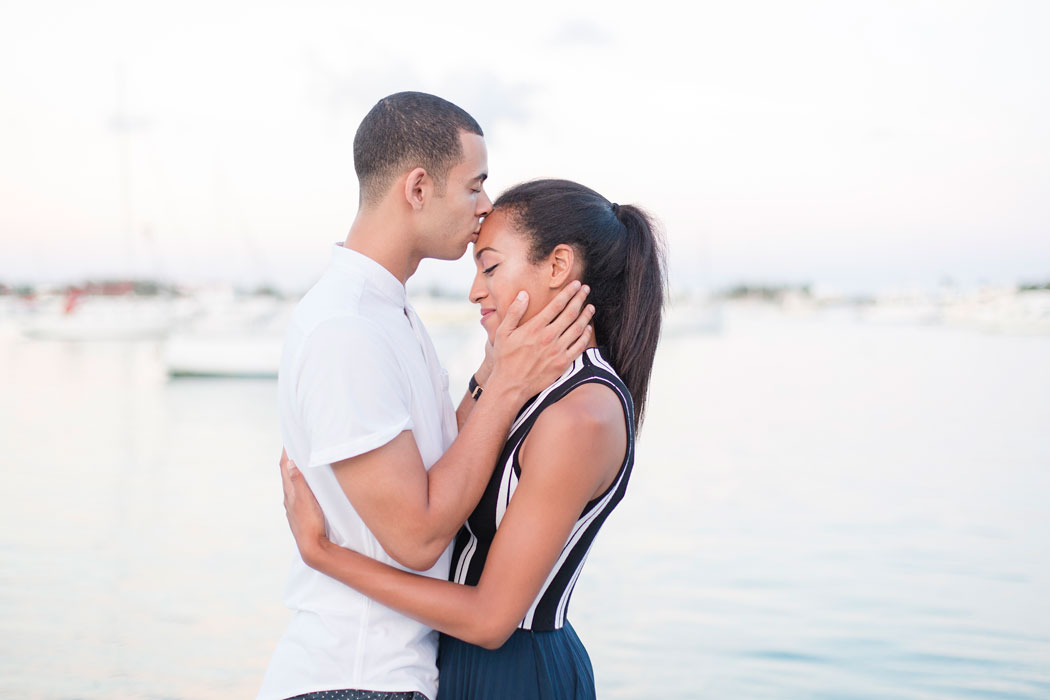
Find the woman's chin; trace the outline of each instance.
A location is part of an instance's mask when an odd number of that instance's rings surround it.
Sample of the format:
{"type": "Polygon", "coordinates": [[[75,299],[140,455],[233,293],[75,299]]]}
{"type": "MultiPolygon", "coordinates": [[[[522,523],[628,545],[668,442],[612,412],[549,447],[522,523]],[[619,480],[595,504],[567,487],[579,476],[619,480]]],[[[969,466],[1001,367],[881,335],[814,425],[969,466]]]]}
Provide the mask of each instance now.
{"type": "Polygon", "coordinates": [[[499,320],[496,316],[496,313],[492,312],[485,315],[481,318],[481,324],[486,333],[488,342],[491,344],[495,338],[495,334],[499,324],[499,320]]]}

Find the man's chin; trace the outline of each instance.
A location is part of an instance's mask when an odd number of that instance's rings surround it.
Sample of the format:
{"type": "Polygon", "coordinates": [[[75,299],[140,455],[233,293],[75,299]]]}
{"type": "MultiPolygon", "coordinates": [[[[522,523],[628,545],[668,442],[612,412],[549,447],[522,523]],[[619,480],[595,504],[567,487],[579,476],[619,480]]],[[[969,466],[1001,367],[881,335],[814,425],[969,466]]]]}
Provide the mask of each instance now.
{"type": "Polygon", "coordinates": [[[449,249],[431,254],[427,257],[438,260],[451,261],[457,260],[463,257],[469,246],[465,245],[454,249],[449,249]]]}
{"type": "Polygon", "coordinates": [[[466,253],[470,246],[471,241],[468,241],[462,244],[462,246],[458,248],[456,254],[455,252],[455,257],[449,259],[457,260],[461,258],[466,253]]]}

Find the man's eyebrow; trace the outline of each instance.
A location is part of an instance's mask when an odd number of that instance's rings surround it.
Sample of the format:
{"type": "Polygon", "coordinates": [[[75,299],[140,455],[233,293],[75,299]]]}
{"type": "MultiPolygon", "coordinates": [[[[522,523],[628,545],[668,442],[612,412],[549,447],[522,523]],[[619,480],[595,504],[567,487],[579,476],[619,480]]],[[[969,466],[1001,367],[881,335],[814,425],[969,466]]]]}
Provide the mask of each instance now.
{"type": "Polygon", "coordinates": [[[487,179],[488,175],[488,173],[487,172],[483,172],[478,175],[474,177],[472,181],[477,180],[483,182],[487,179]]]}
{"type": "Polygon", "coordinates": [[[497,253],[501,252],[492,247],[486,247],[476,251],[475,256],[479,260],[482,253],[488,251],[497,253]]]}

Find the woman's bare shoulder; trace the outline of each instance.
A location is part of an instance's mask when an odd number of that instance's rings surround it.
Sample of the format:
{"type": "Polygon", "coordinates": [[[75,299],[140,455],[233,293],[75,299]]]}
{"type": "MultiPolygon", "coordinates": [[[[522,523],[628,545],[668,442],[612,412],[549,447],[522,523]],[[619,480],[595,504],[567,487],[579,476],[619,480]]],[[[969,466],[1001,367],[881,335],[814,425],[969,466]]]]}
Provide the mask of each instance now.
{"type": "Polygon", "coordinates": [[[605,484],[618,470],[626,454],[627,440],[627,427],[623,406],[614,389],[600,382],[588,382],[575,388],[557,402],[545,408],[539,416],[522,446],[519,456],[523,471],[531,464],[535,467],[591,471],[599,478],[598,485],[605,484]]]}

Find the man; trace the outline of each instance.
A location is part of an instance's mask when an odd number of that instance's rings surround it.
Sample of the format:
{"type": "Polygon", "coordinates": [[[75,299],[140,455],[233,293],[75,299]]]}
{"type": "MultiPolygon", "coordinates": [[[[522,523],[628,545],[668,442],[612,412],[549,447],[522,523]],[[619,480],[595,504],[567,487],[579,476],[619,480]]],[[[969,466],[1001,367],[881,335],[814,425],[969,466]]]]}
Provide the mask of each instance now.
{"type": "MultiPolygon", "coordinates": [[[[487,155],[481,127],[464,110],[440,98],[420,93],[397,93],[381,100],[364,119],[354,139],[354,160],[360,186],[360,209],[343,244],[335,247],[329,269],[298,305],[288,332],[278,379],[282,437],[289,457],[299,466],[324,511],[330,540],[388,563],[435,577],[448,578],[449,544],[480,498],[518,408],[564,372],[585,344],[592,308],[581,311],[585,290],[570,289],[528,323],[516,327],[528,304],[523,293],[510,309],[493,345],[490,370],[477,377],[483,390],[464,396],[459,412],[453,412],[445,373],[438,362],[427,332],[407,301],[404,285],[423,258],[456,259],[467,250],[492,204],[482,188],[487,175],[487,155]]],[[[259,693],[260,700],[295,697],[392,699],[436,697],[436,632],[307,567],[298,557],[293,563],[285,600],[295,613],[272,658],[259,693]]]]}

